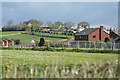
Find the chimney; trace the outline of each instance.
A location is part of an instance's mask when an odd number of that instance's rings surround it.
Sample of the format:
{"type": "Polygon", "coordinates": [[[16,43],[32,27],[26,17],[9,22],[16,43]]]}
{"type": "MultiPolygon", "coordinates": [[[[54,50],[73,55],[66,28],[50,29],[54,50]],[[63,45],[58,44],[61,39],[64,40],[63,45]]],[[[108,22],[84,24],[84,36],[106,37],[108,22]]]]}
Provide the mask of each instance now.
{"type": "Polygon", "coordinates": [[[110,28],[110,35],[112,32],[112,28],[110,28]]]}
{"type": "Polygon", "coordinates": [[[99,38],[100,41],[103,41],[102,36],[103,38],[103,25],[100,26],[99,38]]]}
{"type": "Polygon", "coordinates": [[[103,27],[105,26],[101,25],[100,27],[101,31],[103,31],[103,27]]]}

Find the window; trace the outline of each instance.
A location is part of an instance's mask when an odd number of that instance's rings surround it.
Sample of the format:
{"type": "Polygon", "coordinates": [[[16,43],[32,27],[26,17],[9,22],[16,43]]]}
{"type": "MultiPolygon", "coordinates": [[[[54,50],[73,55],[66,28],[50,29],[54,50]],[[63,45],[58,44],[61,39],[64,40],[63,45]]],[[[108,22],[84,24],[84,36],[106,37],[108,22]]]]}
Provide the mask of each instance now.
{"type": "Polygon", "coordinates": [[[97,36],[93,35],[93,39],[94,38],[97,36]]]}

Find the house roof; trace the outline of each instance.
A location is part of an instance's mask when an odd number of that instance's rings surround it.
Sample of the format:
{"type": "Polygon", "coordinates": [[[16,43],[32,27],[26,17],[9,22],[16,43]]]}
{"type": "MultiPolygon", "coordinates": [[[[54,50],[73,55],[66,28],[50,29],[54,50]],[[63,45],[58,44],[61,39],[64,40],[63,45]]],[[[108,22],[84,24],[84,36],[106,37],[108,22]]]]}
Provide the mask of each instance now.
{"type": "Polygon", "coordinates": [[[100,28],[87,28],[82,31],[75,34],[77,35],[88,35],[97,30],[98,29],[100,28]]]}
{"type": "Polygon", "coordinates": [[[118,32],[112,31],[119,36],[120,36],[120,34],[116,33],[118,32]]]}

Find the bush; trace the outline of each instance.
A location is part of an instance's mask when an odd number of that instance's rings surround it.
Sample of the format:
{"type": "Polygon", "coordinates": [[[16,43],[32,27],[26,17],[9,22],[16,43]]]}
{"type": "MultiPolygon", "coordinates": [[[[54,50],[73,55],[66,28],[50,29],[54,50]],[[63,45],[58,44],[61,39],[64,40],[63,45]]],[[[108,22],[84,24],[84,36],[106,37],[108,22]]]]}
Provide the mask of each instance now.
{"type": "Polygon", "coordinates": [[[44,38],[40,38],[39,46],[41,47],[42,46],[46,43],[45,42],[44,38]]]}
{"type": "Polygon", "coordinates": [[[38,48],[40,47],[28,48],[30,47],[26,48],[12,47],[3,47],[0,49],[5,50],[29,50],[42,51],[55,51],[68,52],[80,52],[93,53],[102,53],[115,54],[119,54],[120,52],[120,50],[116,50],[106,49],[102,50],[98,49],[94,50],[96,49],[77,49],[73,48],[75,49],[65,48],[64,49],[58,48],[48,47],[44,48],[46,47],[42,48],[44,47],[38,48]]]}
{"type": "Polygon", "coordinates": [[[11,39],[14,41],[15,45],[21,44],[20,43],[20,39],[11,39]]]}
{"type": "Polygon", "coordinates": [[[109,42],[111,40],[107,37],[106,37],[104,42],[109,42]]]}

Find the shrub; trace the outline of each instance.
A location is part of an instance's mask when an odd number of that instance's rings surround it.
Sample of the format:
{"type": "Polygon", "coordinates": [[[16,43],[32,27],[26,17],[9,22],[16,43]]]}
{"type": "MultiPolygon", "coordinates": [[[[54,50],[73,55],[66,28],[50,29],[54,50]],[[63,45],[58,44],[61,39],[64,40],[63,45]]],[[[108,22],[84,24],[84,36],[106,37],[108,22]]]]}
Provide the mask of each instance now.
{"type": "Polygon", "coordinates": [[[109,42],[111,40],[107,37],[106,37],[104,42],[109,42]]]}
{"type": "Polygon", "coordinates": [[[48,47],[44,48],[46,47],[42,48],[44,47],[38,48],[40,47],[29,48],[31,47],[26,48],[12,47],[4,47],[0,48],[0,49],[5,50],[29,50],[42,51],[55,51],[68,52],[81,52],[94,53],[102,53],[115,54],[119,54],[120,52],[120,50],[116,50],[106,49],[102,50],[98,49],[94,50],[96,49],[79,49],[73,48],[75,49],[65,48],[58,48],[48,47]]]}
{"type": "Polygon", "coordinates": [[[39,46],[41,47],[42,46],[46,43],[45,42],[44,38],[40,38],[39,46]]]}
{"type": "Polygon", "coordinates": [[[15,45],[21,44],[20,43],[20,39],[11,39],[14,41],[15,45]]]}

